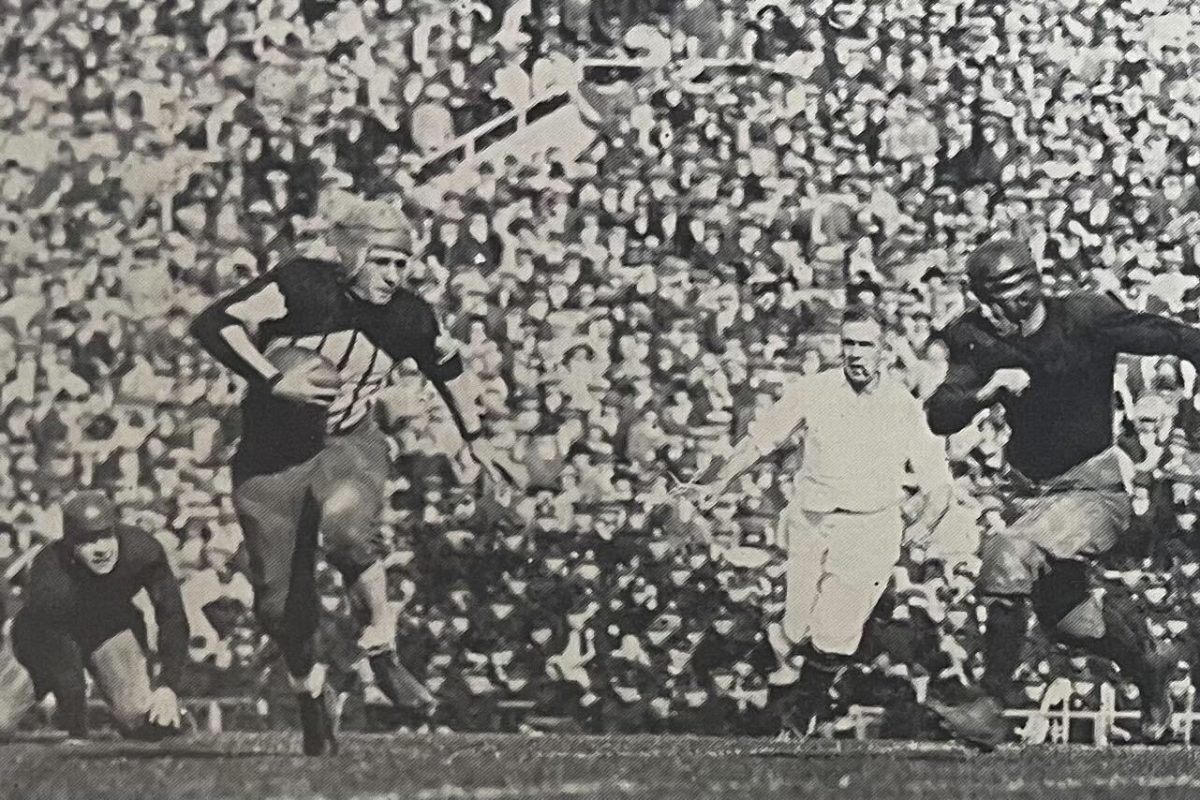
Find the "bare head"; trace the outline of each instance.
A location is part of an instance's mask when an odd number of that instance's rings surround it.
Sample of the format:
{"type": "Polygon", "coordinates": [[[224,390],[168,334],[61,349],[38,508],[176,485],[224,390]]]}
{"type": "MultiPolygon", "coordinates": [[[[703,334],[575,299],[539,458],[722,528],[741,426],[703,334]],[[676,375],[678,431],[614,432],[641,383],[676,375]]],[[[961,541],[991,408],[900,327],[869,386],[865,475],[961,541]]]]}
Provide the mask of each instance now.
{"type": "Polygon", "coordinates": [[[840,331],[844,373],[851,386],[859,390],[869,387],[877,378],[883,362],[885,326],[877,310],[873,306],[851,305],[843,314],[840,331]]]}

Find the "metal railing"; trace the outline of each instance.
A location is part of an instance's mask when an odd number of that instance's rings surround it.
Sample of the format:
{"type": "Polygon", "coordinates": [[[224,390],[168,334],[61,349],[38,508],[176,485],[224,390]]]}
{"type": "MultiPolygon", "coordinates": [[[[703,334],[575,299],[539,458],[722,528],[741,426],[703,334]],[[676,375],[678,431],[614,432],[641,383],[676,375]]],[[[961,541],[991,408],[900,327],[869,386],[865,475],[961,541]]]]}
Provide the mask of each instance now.
{"type": "MultiPolygon", "coordinates": [[[[1079,709],[1070,707],[1070,695],[1056,708],[1005,709],[1004,717],[1023,723],[1023,729],[1018,729],[1020,740],[1028,744],[1054,743],[1063,744],[1071,742],[1073,733],[1079,733],[1073,723],[1082,723],[1091,727],[1091,734],[1086,743],[1098,747],[1110,746],[1120,735],[1113,732],[1118,721],[1136,723],[1141,717],[1139,711],[1115,709],[1115,692],[1106,685],[1099,709],[1079,709]],[[1036,730],[1030,723],[1040,723],[1036,730]]],[[[226,731],[225,720],[230,713],[241,712],[263,717],[263,709],[258,698],[245,696],[183,698],[182,704],[197,722],[197,728],[213,735],[226,731]]],[[[835,722],[835,729],[851,732],[855,740],[864,741],[873,738],[872,731],[886,713],[881,706],[851,705],[845,715],[835,722]]],[[[1200,717],[1200,712],[1195,709],[1196,689],[1190,686],[1181,704],[1184,708],[1173,713],[1169,729],[1172,739],[1191,749],[1195,743],[1196,724],[1200,717]]],[[[499,703],[501,715],[520,721],[532,712],[533,704],[517,701],[499,703]]],[[[88,704],[93,711],[103,712],[108,706],[97,698],[88,704]]]]}
{"type": "Polygon", "coordinates": [[[424,157],[417,162],[416,173],[419,180],[426,180],[436,175],[445,173],[457,166],[474,158],[484,149],[522,130],[568,104],[570,95],[566,88],[546,93],[525,106],[510,111],[459,136],[437,151],[424,157]]]}
{"type": "MultiPolygon", "coordinates": [[[[1102,688],[1100,707],[1095,709],[1071,708],[1071,694],[1055,707],[1020,709],[1005,709],[1004,718],[1023,722],[1023,728],[1017,731],[1021,742],[1028,744],[1056,743],[1063,744],[1072,742],[1072,735],[1079,733],[1072,723],[1081,723],[1092,728],[1087,743],[1097,747],[1107,747],[1123,736],[1116,727],[1117,721],[1136,722],[1142,717],[1139,711],[1126,709],[1118,710],[1115,706],[1115,693],[1110,685],[1102,688]]],[[[1196,687],[1189,687],[1180,704],[1183,708],[1172,713],[1169,729],[1169,739],[1191,749],[1200,713],[1195,707],[1196,687]]],[[[871,728],[886,714],[883,707],[853,705],[836,725],[844,730],[852,730],[855,740],[867,740],[871,738],[871,728]]]]}
{"type": "MultiPolygon", "coordinates": [[[[538,96],[522,107],[511,110],[457,137],[438,150],[422,157],[416,163],[416,176],[422,181],[447,171],[474,158],[487,147],[521,130],[567,104],[574,95],[574,87],[557,87],[538,96]]],[[[689,64],[700,70],[759,67],[757,68],[776,70],[775,62],[766,62],[743,56],[734,58],[693,59],[686,61],[664,61],[648,58],[583,58],[579,63],[585,77],[590,69],[613,69],[649,70],[689,64]]]]}

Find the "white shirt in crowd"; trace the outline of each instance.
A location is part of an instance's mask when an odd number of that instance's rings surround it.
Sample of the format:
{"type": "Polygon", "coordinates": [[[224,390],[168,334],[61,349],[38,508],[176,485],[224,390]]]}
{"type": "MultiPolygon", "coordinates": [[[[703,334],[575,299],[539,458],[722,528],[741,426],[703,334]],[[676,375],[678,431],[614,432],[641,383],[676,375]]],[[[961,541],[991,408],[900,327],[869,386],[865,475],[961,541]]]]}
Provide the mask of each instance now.
{"type": "Polygon", "coordinates": [[[904,498],[904,487],[914,484],[925,490],[951,484],[944,442],[930,431],[920,404],[897,377],[885,372],[870,390],[860,393],[852,388],[840,367],[797,378],[786,385],[780,399],[756,418],[749,428],[749,437],[763,455],[773,450],[799,431],[804,441],[803,464],[795,480],[796,501],[806,510],[820,512],[834,511],[871,512],[901,503],[904,498]]]}

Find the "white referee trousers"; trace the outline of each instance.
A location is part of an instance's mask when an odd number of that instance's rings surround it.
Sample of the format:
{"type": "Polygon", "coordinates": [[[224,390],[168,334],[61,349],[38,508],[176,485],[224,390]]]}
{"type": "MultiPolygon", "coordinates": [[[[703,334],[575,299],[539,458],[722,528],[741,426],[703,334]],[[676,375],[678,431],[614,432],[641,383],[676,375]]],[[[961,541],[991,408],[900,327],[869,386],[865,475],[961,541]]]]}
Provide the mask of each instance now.
{"type": "Polygon", "coordinates": [[[807,641],[823,653],[852,656],[861,641],[863,625],[888,586],[893,569],[900,556],[904,528],[899,505],[872,512],[817,512],[805,510],[794,501],[785,512],[784,521],[788,552],[786,602],[782,624],[785,635],[794,645],[807,641]]]}

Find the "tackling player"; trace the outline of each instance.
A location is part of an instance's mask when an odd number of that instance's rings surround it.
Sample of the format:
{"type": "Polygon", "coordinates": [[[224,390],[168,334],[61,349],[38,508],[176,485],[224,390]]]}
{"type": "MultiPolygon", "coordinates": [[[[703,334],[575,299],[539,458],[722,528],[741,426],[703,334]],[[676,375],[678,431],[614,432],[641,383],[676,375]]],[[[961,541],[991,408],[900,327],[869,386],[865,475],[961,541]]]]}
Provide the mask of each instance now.
{"type": "Polygon", "coordinates": [[[399,363],[412,358],[448,405],[472,456],[493,478],[500,474],[496,452],[482,437],[474,383],[465,376],[460,356],[439,347],[439,325],[429,304],[400,286],[415,249],[406,219],[385,202],[358,202],[332,224],[331,243],[339,254],[338,262],[301,258],[289,261],[217,301],[195,319],[191,329],[203,348],[250,383],[243,405],[243,434],[233,462],[234,501],[249,553],[256,615],[266,631],[280,646],[299,700],[305,753],[313,755],[337,751],[330,695],[325,686],[325,666],[316,662],[318,598],[314,585],[314,561],[319,531],[327,559],[341,574],[363,622],[359,643],[381,689],[395,705],[428,713],[434,698],[399,664],[396,654],[396,620],[388,605],[380,528],[384,486],[390,467],[387,442],[375,419],[375,402],[399,363]],[[278,369],[269,356],[271,346],[308,349],[336,367],[334,386],[321,377],[320,364],[309,362],[278,369]]]}
{"type": "Polygon", "coordinates": [[[1089,586],[1088,566],[1113,547],[1132,520],[1128,476],[1113,440],[1113,397],[1115,364],[1118,353],[1179,356],[1200,365],[1200,330],[1154,315],[1130,311],[1112,296],[1082,293],[1062,298],[1043,297],[1040,276],[1028,247],[1013,239],[996,239],[979,246],[967,261],[968,280],[981,305],[951,324],[943,334],[951,360],[946,380],[926,404],[932,431],[948,435],[968,426],[980,411],[998,402],[1004,407],[1011,434],[1006,455],[1015,477],[1009,501],[1016,518],[1005,533],[983,541],[979,591],[989,599],[984,651],[986,696],[967,703],[936,708],[960,737],[990,746],[1007,733],[999,712],[1009,693],[1025,639],[1030,604],[1048,634],[1115,663],[1141,690],[1144,738],[1158,741],[1166,732],[1170,717],[1168,671],[1179,660],[1152,638],[1145,619],[1126,594],[1110,590],[1100,598],[1089,586]]]}
{"type": "Polygon", "coordinates": [[[161,545],[150,534],[118,524],[116,508],[102,492],[80,492],[63,505],[63,538],[42,548],[29,567],[26,605],[14,617],[11,632],[0,647],[0,733],[11,734],[28,711],[45,695],[54,694],[62,724],[72,740],[88,736],[85,670],[90,671],[108,701],[120,733],[130,738],[158,739],[181,730],[181,715],[175,691],[188,655],[189,630],[180,591],[161,545]],[[147,655],[144,616],[131,600],[144,589],[153,605],[158,633],[158,656],[161,667],[156,680],[151,675],[147,655]]]}
{"type": "Polygon", "coordinates": [[[788,547],[785,609],[782,628],[789,648],[800,646],[806,658],[795,691],[796,704],[785,717],[785,727],[805,736],[813,717],[824,710],[832,683],[859,646],[865,623],[885,590],[900,554],[905,527],[901,514],[907,486],[914,482],[929,496],[925,521],[943,516],[951,501],[951,476],[943,442],[930,433],[920,405],[899,379],[883,370],[884,326],[873,310],[855,306],[846,310],[841,325],[843,366],[792,380],[776,404],[761,413],[707,486],[702,486],[698,506],[707,510],[736,477],[801,431],[804,442],[804,460],[781,525],[788,547]]]}

